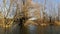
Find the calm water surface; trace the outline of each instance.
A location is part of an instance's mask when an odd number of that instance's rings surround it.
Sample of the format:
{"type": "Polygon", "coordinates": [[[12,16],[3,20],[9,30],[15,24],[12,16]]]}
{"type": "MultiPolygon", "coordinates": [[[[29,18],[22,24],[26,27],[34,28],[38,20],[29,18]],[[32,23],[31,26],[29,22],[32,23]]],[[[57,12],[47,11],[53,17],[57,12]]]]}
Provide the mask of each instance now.
{"type": "Polygon", "coordinates": [[[24,27],[23,25],[22,27],[19,25],[15,25],[17,26],[9,28],[3,29],[5,28],[0,27],[0,33],[3,34],[60,34],[60,26],[56,26],[52,25],[51,27],[51,25],[43,27],[44,26],[40,26],[30,25],[24,27]]]}

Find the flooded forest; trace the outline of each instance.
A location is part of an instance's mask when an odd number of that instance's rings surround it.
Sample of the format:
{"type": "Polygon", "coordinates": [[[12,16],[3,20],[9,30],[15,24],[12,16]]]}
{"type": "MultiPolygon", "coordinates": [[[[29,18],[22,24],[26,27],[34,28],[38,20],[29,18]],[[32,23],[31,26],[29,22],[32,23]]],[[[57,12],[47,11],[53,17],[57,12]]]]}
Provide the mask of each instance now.
{"type": "Polygon", "coordinates": [[[60,0],[0,0],[0,34],[60,34],[60,0]]]}

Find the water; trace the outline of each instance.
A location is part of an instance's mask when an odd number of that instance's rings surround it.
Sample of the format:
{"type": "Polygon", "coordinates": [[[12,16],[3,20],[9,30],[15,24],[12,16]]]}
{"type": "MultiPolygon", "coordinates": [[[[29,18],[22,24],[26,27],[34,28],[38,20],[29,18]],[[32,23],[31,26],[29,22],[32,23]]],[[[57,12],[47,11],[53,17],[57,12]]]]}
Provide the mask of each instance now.
{"type": "Polygon", "coordinates": [[[51,27],[51,25],[45,26],[39,26],[33,25],[23,26],[21,27],[20,25],[16,25],[14,28],[10,28],[6,29],[6,33],[4,29],[5,28],[0,27],[0,33],[3,34],[60,34],[60,26],[56,26],[52,25],[51,27]]]}

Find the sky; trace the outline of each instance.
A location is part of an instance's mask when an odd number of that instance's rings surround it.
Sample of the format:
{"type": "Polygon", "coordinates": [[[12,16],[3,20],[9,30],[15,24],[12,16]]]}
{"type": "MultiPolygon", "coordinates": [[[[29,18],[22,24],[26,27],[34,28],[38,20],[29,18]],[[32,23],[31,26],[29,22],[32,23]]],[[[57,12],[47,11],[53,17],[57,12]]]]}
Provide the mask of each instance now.
{"type": "MultiPolygon", "coordinates": [[[[33,0],[35,3],[36,1],[40,3],[44,3],[45,0],[33,0]]],[[[58,3],[60,2],[60,0],[47,0],[45,1],[50,1],[58,3]]]]}

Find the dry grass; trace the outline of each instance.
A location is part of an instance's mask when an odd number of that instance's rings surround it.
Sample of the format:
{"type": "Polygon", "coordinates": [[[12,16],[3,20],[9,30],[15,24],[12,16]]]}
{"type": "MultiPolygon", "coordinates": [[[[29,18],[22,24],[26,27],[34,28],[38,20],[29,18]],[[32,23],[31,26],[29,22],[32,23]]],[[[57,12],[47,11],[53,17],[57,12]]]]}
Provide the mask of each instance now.
{"type": "Polygon", "coordinates": [[[55,21],[55,23],[54,24],[58,26],[60,26],[60,21],[55,21]]]}

